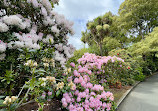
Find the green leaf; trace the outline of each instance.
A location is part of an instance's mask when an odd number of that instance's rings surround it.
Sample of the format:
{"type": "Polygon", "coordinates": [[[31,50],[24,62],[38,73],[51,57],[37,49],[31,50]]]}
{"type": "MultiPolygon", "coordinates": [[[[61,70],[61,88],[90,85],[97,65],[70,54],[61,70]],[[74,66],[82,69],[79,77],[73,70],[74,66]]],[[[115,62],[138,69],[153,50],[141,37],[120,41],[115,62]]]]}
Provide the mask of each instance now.
{"type": "Polygon", "coordinates": [[[17,49],[21,52],[23,52],[23,50],[19,48],[17,49]]]}
{"type": "Polygon", "coordinates": [[[0,99],[4,98],[6,96],[0,96],[0,99]]]}
{"type": "Polygon", "coordinates": [[[30,80],[30,90],[33,90],[35,85],[34,82],[35,84],[35,78],[32,78],[31,82],[30,80]]]}
{"type": "Polygon", "coordinates": [[[35,49],[31,49],[31,50],[28,51],[30,52],[36,52],[36,50],[35,49]]]}
{"type": "Polygon", "coordinates": [[[0,100],[0,107],[3,107],[7,105],[3,104],[4,100],[0,100]]]}
{"type": "Polygon", "coordinates": [[[59,89],[56,93],[57,98],[60,94],[60,90],[59,89]]]}
{"type": "Polygon", "coordinates": [[[15,111],[17,104],[18,103],[15,103],[10,106],[11,111],[15,111]]]}

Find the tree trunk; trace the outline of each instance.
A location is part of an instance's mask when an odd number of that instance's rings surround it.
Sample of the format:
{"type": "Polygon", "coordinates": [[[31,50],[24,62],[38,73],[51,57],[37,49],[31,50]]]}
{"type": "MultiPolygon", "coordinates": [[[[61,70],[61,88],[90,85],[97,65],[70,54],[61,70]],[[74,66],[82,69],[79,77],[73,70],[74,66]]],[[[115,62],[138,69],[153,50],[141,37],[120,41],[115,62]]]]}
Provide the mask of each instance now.
{"type": "Polygon", "coordinates": [[[102,46],[101,42],[99,45],[100,51],[100,55],[103,56],[102,46]]]}

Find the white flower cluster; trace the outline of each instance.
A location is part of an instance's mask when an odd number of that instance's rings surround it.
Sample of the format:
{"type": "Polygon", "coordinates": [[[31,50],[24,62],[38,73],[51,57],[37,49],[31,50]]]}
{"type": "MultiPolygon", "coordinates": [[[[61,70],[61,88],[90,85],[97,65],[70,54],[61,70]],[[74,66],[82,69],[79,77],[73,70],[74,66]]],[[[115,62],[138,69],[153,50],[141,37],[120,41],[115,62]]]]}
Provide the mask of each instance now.
{"type": "Polygon", "coordinates": [[[0,32],[6,32],[10,29],[9,28],[5,23],[0,22],[0,32]]]}
{"type": "Polygon", "coordinates": [[[58,43],[60,44],[55,44],[55,49],[56,47],[57,51],[55,51],[55,60],[59,61],[62,66],[63,68],[67,59],[73,57],[74,54],[72,53],[76,50],[75,49],[72,45],[67,46],[62,44],[63,43],[58,43]],[[63,54],[59,52],[64,52],[64,54],[63,54]],[[65,53],[65,57],[64,55],[65,53]]]}
{"type": "Polygon", "coordinates": [[[31,30],[30,33],[26,34],[24,32],[21,36],[19,33],[14,33],[14,35],[20,40],[18,41],[12,41],[9,43],[8,44],[9,49],[23,48],[36,49],[40,49],[39,43],[38,45],[37,42],[38,40],[42,40],[42,36],[44,36],[40,33],[38,36],[34,30],[31,30]]]}
{"type": "Polygon", "coordinates": [[[3,17],[2,20],[5,24],[9,25],[13,25],[17,26],[21,29],[29,28],[31,25],[30,26],[30,22],[27,18],[27,20],[23,22],[23,19],[22,19],[16,15],[12,15],[8,16],[7,15],[3,17]]]}
{"type": "Polygon", "coordinates": [[[64,52],[66,54],[67,58],[70,58],[74,56],[74,54],[73,54],[75,50],[75,48],[71,45],[67,46],[63,46],[64,52]]]}
{"type": "Polygon", "coordinates": [[[23,64],[26,66],[33,67],[37,67],[38,65],[36,61],[34,62],[33,60],[29,60],[25,63],[23,64]]]}
{"type": "Polygon", "coordinates": [[[0,40],[0,53],[5,52],[7,47],[7,44],[0,40]]]}
{"type": "Polygon", "coordinates": [[[42,39],[43,43],[49,43],[53,44],[54,43],[53,36],[51,36],[50,34],[46,36],[47,37],[42,39]]]}
{"type": "MultiPolygon", "coordinates": [[[[49,2],[49,0],[27,0],[27,3],[32,3],[33,6],[36,8],[38,8],[38,7],[43,7],[44,6],[47,9],[47,11],[50,11],[52,9],[52,6],[51,3],[49,2]],[[43,5],[43,6],[42,5],[43,5]]],[[[52,0],[53,3],[56,3],[59,2],[59,0],[52,0]]]]}
{"type": "Polygon", "coordinates": [[[11,15],[9,16],[4,16],[3,18],[3,22],[7,24],[8,25],[18,25],[19,26],[21,22],[22,24],[22,19],[15,15],[11,15]]]}
{"type": "Polygon", "coordinates": [[[11,104],[17,100],[19,98],[15,96],[10,97],[8,96],[4,99],[6,100],[2,103],[6,105],[7,104],[11,104]]]}
{"type": "Polygon", "coordinates": [[[50,16],[49,16],[45,17],[45,19],[43,20],[43,24],[46,26],[50,25],[51,26],[55,24],[55,23],[50,16]]]}
{"type": "Polygon", "coordinates": [[[55,13],[53,13],[54,15],[55,20],[58,25],[64,25],[65,28],[71,31],[71,34],[75,33],[74,32],[72,28],[72,27],[74,23],[70,21],[69,21],[66,19],[65,19],[64,15],[59,14],[55,13]]]}
{"type": "MultiPolygon", "coordinates": [[[[66,28],[65,29],[69,30],[72,35],[74,32],[72,28],[73,24],[73,22],[71,22],[66,19],[65,19],[64,15],[61,15],[53,11],[52,6],[49,0],[27,0],[27,2],[32,4],[36,9],[37,7],[41,9],[40,13],[41,11],[41,13],[44,17],[43,24],[46,26],[50,25],[51,27],[51,31],[57,33],[59,33],[59,28],[58,30],[57,25],[62,25],[66,28]]],[[[59,0],[52,0],[53,3],[55,3],[59,2],[59,0]]]]}
{"type": "Polygon", "coordinates": [[[63,44],[61,43],[57,44],[55,44],[55,48],[59,51],[63,51],[63,44]]]}
{"type": "Polygon", "coordinates": [[[59,31],[59,28],[58,30],[56,25],[55,25],[51,27],[51,31],[57,33],[58,35],[59,31]]]}
{"type": "Polygon", "coordinates": [[[58,43],[60,44],[55,44],[55,48],[59,51],[61,52],[64,51],[64,55],[65,54],[67,58],[69,58],[73,57],[73,53],[75,50],[75,48],[71,45],[67,46],[62,44],[63,43],[58,43]]]}
{"type": "Polygon", "coordinates": [[[64,54],[60,53],[58,52],[60,51],[55,51],[54,55],[55,53],[55,60],[60,62],[61,66],[64,67],[65,67],[66,59],[64,56],[64,54]]]}
{"type": "Polygon", "coordinates": [[[41,0],[41,2],[43,5],[47,10],[48,11],[50,12],[52,10],[52,6],[50,2],[48,1],[50,0],[41,0]]]}

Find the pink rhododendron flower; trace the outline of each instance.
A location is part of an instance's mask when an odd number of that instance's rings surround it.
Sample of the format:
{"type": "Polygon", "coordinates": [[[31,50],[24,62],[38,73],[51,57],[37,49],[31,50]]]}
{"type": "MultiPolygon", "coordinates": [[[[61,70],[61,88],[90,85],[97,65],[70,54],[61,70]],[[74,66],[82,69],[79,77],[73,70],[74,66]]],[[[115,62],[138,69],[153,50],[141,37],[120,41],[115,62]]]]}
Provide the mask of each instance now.
{"type": "Polygon", "coordinates": [[[79,79],[77,78],[75,78],[74,81],[74,83],[80,83],[79,79]]]}
{"type": "Polygon", "coordinates": [[[73,76],[80,77],[80,74],[76,71],[78,70],[74,70],[73,74],[75,75],[73,76]]]}
{"type": "Polygon", "coordinates": [[[93,86],[93,84],[89,83],[88,82],[86,87],[91,89],[93,86]]]}
{"type": "Polygon", "coordinates": [[[62,107],[67,107],[68,104],[65,102],[61,104],[64,106],[62,107]]]}
{"type": "Polygon", "coordinates": [[[77,97],[77,102],[80,102],[81,100],[81,98],[79,97],[77,97]]]}
{"type": "Polygon", "coordinates": [[[75,63],[71,62],[70,65],[70,66],[75,67],[75,63]]]}

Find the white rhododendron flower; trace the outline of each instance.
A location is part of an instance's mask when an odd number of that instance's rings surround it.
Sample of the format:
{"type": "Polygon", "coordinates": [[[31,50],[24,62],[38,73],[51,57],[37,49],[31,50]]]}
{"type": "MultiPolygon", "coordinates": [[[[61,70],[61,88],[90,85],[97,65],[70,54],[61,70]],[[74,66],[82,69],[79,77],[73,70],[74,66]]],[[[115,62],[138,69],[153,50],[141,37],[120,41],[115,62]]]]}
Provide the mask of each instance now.
{"type": "Polygon", "coordinates": [[[15,25],[19,26],[20,24],[21,22],[22,24],[22,19],[21,19],[16,15],[12,15],[8,16],[4,16],[3,18],[3,22],[7,24],[8,25],[15,25]]]}
{"type": "Polygon", "coordinates": [[[43,6],[45,6],[45,8],[49,11],[51,11],[52,7],[51,2],[50,4],[49,0],[41,0],[41,4],[42,2],[43,6]]]}
{"type": "Polygon", "coordinates": [[[2,103],[5,104],[10,104],[14,102],[19,98],[15,96],[12,96],[11,98],[8,96],[4,99],[6,100],[2,103]]]}
{"type": "Polygon", "coordinates": [[[51,31],[57,33],[59,33],[59,28],[58,30],[56,25],[55,25],[51,27],[51,31]]]}
{"type": "Polygon", "coordinates": [[[41,7],[41,11],[42,15],[46,17],[48,15],[46,9],[43,7],[41,7]]]}
{"type": "Polygon", "coordinates": [[[50,43],[50,41],[52,45],[54,43],[53,36],[52,37],[49,33],[49,35],[47,35],[47,37],[42,40],[44,43],[50,43]]]}
{"type": "Polygon", "coordinates": [[[0,32],[6,32],[10,29],[9,28],[5,23],[0,22],[0,32]]]}
{"type": "Polygon", "coordinates": [[[5,52],[7,47],[7,44],[0,40],[0,52],[5,52]]]}
{"type": "MultiPolygon", "coordinates": [[[[30,22],[32,22],[28,19],[26,19],[21,16],[21,15],[18,14],[16,15],[4,16],[2,19],[2,21],[8,25],[13,25],[17,26],[21,29],[24,30],[22,29],[29,28],[31,26],[30,22]]],[[[8,29],[9,29],[9,28],[8,27],[8,29]]]]}
{"type": "Polygon", "coordinates": [[[63,51],[63,44],[61,43],[57,44],[55,44],[55,48],[59,51],[63,51]]]}

